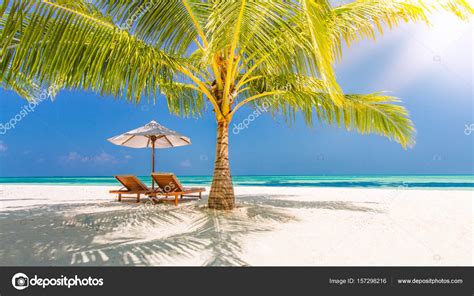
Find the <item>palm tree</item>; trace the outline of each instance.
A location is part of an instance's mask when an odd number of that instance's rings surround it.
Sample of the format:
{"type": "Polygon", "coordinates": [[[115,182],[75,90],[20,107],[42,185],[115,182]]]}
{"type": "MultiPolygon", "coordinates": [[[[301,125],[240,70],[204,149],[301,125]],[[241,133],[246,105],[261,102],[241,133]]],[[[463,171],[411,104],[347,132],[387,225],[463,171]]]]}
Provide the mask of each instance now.
{"type": "Polygon", "coordinates": [[[228,130],[234,114],[245,105],[256,107],[264,100],[270,103],[271,114],[281,114],[291,121],[299,111],[309,125],[314,120],[356,130],[362,134],[373,133],[385,136],[406,147],[414,144],[414,128],[405,108],[396,104],[400,100],[379,92],[370,94],[344,94],[336,80],[332,65],[342,58],[342,46],[366,38],[375,39],[378,34],[402,21],[428,22],[427,14],[436,9],[449,10],[461,18],[469,18],[474,12],[465,0],[420,1],[416,0],[361,0],[338,6],[332,6],[329,0],[269,1],[135,0],[3,0],[0,11],[0,86],[14,90],[28,99],[28,89],[33,85],[43,87],[60,84],[61,88],[93,90],[98,93],[137,102],[144,97],[156,100],[157,90],[165,95],[171,112],[183,116],[200,116],[208,105],[212,107],[217,123],[217,141],[214,173],[209,199],[209,207],[216,209],[233,209],[235,202],[228,153],[228,130]]]}

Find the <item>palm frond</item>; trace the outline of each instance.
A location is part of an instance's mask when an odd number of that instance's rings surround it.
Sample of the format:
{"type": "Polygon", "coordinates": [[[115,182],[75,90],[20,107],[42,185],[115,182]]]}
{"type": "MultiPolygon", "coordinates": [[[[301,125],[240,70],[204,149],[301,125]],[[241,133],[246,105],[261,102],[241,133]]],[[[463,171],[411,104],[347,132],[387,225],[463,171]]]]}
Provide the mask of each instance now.
{"type": "Polygon", "coordinates": [[[355,130],[362,134],[374,133],[394,140],[405,147],[414,145],[415,130],[412,122],[409,118],[407,110],[402,106],[395,104],[401,101],[397,98],[389,96],[382,93],[364,94],[344,94],[344,104],[340,106],[334,103],[330,95],[324,92],[324,85],[322,81],[310,77],[287,75],[288,76],[264,77],[252,81],[249,93],[253,95],[278,90],[276,94],[260,97],[251,101],[254,107],[263,106],[271,111],[273,115],[281,114],[290,122],[295,119],[297,112],[301,113],[307,124],[313,125],[313,117],[326,124],[342,126],[349,130],[355,130]]]}
{"type": "Polygon", "coordinates": [[[176,82],[164,82],[160,84],[161,92],[165,95],[168,103],[168,107],[171,113],[178,115],[187,117],[192,115],[196,117],[201,115],[204,110],[205,106],[204,94],[194,85],[192,84],[176,82]]]}
{"type": "MultiPolygon", "coordinates": [[[[412,121],[409,119],[407,110],[402,106],[394,104],[401,101],[394,97],[384,95],[380,93],[366,94],[361,95],[355,94],[344,95],[344,106],[339,106],[335,105],[328,94],[324,93],[315,93],[300,91],[286,91],[274,96],[270,99],[266,98],[267,108],[271,108],[273,114],[280,113],[289,118],[289,120],[294,120],[297,111],[301,112],[305,120],[308,124],[312,124],[312,119],[314,115],[322,122],[333,125],[343,126],[348,130],[355,130],[362,134],[377,134],[394,140],[399,143],[404,147],[412,147],[415,143],[414,137],[416,132],[412,121]]],[[[254,101],[253,104],[258,104],[263,98],[254,101]]]]}
{"type": "Polygon", "coordinates": [[[333,11],[328,0],[304,0],[303,3],[304,11],[304,15],[306,18],[306,23],[307,29],[312,46],[312,51],[319,75],[319,76],[323,81],[326,90],[337,105],[343,104],[342,90],[336,81],[336,77],[333,65],[335,58],[332,50],[333,46],[333,40],[331,34],[329,18],[331,18],[333,11]]]}
{"type": "Polygon", "coordinates": [[[38,94],[41,88],[33,81],[27,78],[19,73],[16,78],[16,79],[8,82],[4,81],[0,81],[0,87],[7,90],[11,90],[15,92],[20,96],[24,98],[29,101],[31,101],[38,97],[38,94]]]}
{"type": "Polygon", "coordinates": [[[9,84],[17,78],[19,72],[38,84],[53,83],[59,80],[64,81],[64,86],[71,88],[91,89],[103,95],[111,95],[137,101],[144,95],[149,96],[153,95],[160,82],[171,76],[177,63],[175,59],[161,51],[130,35],[127,31],[118,29],[104,16],[98,17],[99,12],[88,5],[79,5],[77,1],[66,0],[50,2],[34,1],[14,1],[2,18],[0,30],[0,78],[3,83],[9,84]]]}
{"type": "Polygon", "coordinates": [[[205,25],[205,21],[210,13],[211,3],[201,1],[189,0],[122,0],[118,1],[110,0],[98,0],[97,4],[99,8],[106,11],[113,19],[116,24],[123,28],[127,28],[132,34],[145,41],[165,51],[180,54],[185,54],[191,44],[199,38],[199,32],[200,27],[205,25]],[[192,10],[188,11],[186,5],[192,10]],[[197,24],[199,28],[195,28],[197,24]]]}
{"type": "Polygon", "coordinates": [[[316,74],[316,63],[312,54],[312,46],[305,34],[297,24],[301,21],[301,13],[302,9],[297,3],[289,1],[245,1],[235,1],[229,2],[221,1],[216,4],[210,16],[206,29],[210,37],[210,48],[207,53],[208,57],[220,52],[225,61],[224,66],[237,61],[229,61],[231,47],[240,12],[243,5],[243,13],[238,32],[238,43],[235,50],[239,64],[235,70],[234,75],[243,74],[245,79],[246,74],[250,75],[254,72],[264,72],[269,75],[294,72],[304,75],[316,74]]]}

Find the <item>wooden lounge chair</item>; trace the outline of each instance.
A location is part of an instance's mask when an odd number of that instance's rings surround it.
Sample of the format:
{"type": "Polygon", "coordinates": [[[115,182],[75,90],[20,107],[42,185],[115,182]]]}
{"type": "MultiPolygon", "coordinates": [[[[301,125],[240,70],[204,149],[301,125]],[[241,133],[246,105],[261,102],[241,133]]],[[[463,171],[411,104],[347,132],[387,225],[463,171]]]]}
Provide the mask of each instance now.
{"type": "Polygon", "coordinates": [[[121,201],[122,197],[127,198],[132,198],[132,196],[121,196],[124,195],[129,195],[134,194],[133,198],[136,198],[136,202],[140,202],[140,195],[149,193],[154,192],[149,188],[140,180],[136,176],[132,175],[120,175],[114,177],[124,186],[119,190],[110,190],[109,193],[118,194],[118,201],[121,201]]]}
{"type": "Polygon", "coordinates": [[[191,197],[197,197],[201,200],[202,192],[205,192],[205,188],[187,188],[183,187],[177,178],[173,173],[153,173],[152,177],[158,187],[158,191],[147,193],[147,195],[153,200],[157,200],[157,196],[162,196],[166,197],[161,201],[169,201],[174,202],[177,207],[178,204],[178,200],[186,196],[191,197]],[[172,197],[174,199],[168,199],[168,197],[172,197]]]}

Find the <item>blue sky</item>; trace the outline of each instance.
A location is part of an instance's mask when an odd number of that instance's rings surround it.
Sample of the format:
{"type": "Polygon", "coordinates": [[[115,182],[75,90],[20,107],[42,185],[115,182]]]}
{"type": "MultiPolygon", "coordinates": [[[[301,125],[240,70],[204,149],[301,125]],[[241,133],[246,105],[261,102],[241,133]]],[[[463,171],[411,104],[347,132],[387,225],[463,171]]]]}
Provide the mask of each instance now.
{"type": "MultiPolygon", "coordinates": [[[[474,123],[473,114],[472,23],[464,23],[446,15],[438,15],[435,19],[436,25],[429,29],[423,25],[404,25],[382,37],[377,43],[370,41],[361,42],[345,50],[345,58],[337,67],[338,80],[346,93],[364,93],[385,90],[402,99],[409,111],[417,129],[417,143],[414,148],[405,150],[399,145],[379,136],[365,136],[332,127],[317,125],[313,128],[307,128],[300,119],[292,126],[287,126],[282,118],[274,120],[269,114],[262,114],[237,134],[230,133],[230,156],[233,175],[290,174],[318,175],[357,174],[473,174],[473,134],[465,135],[466,127],[474,123]]],[[[145,175],[150,171],[150,151],[146,149],[135,149],[114,146],[105,139],[140,126],[153,119],[170,128],[190,137],[193,142],[192,146],[157,150],[157,171],[171,171],[181,175],[212,175],[215,146],[215,122],[212,111],[197,119],[183,119],[169,114],[164,100],[159,100],[156,105],[149,105],[145,100],[138,105],[83,91],[61,91],[54,102],[47,100],[41,103],[12,129],[0,136],[0,176],[85,176],[110,175],[126,173],[145,175]]],[[[12,92],[0,90],[0,123],[4,124],[20,112],[26,102],[12,92]]],[[[234,119],[234,123],[239,123],[252,113],[252,109],[242,108],[234,119]]]]}

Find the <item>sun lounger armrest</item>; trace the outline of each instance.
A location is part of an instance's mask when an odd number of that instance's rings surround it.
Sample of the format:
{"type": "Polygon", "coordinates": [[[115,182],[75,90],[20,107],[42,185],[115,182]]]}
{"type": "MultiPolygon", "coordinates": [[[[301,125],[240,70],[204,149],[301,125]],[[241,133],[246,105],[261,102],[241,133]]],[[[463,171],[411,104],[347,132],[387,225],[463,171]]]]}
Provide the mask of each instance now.
{"type": "Polygon", "coordinates": [[[151,192],[147,190],[139,190],[135,191],[125,190],[112,190],[108,192],[110,193],[114,193],[131,194],[147,194],[151,192]]]}
{"type": "Polygon", "coordinates": [[[119,189],[121,190],[110,190],[109,193],[126,193],[131,191],[125,190],[119,189]]]}
{"type": "Polygon", "coordinates": [[[196,192],[204,192],[207,190],[204,188],[199,188],[189,187],[187,188],[183,188],[184,190],[184,192],[191,192],[189,191],[196,192]]]}

